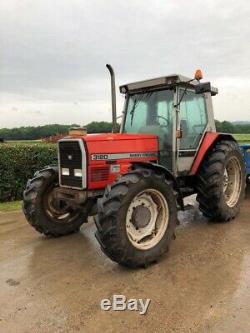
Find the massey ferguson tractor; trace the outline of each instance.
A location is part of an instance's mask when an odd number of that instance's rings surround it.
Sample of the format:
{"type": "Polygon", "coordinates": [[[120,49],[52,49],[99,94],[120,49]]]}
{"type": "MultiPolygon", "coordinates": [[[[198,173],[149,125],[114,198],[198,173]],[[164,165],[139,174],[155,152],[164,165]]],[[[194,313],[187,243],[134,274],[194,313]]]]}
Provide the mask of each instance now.
{"type": "Polygon", "coordinates": [[[178,209],[184,210],[184,198],[196,193],[201,212],[209,219],[219,222],[228,222],[235,218],[239,212],[245,189],[245,167],[240,149],[232,136],[216,132],[212,103],[212,99],[219,91],[208,82],[201,84],[202,75],[200,70],[196,71],[195,78],[190,79],[181,75],[173,75],[127,84],[120,87],[120,92],[125,95],[125,105],[119,134],[117,130],[115,79],[112,67],[107,64],[111,77],[113,132],[102,134],[87,134],[83,128],[71,129],[68,136],[58,141],[58,165],[48,167],[35,173],[34,178],[28,181],[23,198],[23,211],[30,224],[39,232],[49,236],[58,237],[78,231],[83,223],[87,222],[89,216],[95,216],[96,237],[104,253],[114,261],[122,265],[132,267],[146,266],[155,261],[169,249],[170,242],[175,236],[178,209]]]}

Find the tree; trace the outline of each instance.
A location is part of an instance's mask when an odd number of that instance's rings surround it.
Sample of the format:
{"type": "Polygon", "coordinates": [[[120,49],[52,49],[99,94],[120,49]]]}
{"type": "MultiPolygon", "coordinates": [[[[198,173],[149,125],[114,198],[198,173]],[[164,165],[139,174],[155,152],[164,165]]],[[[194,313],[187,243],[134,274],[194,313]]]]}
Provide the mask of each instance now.
{"type": "MultiPolygon", "coordinates": [[[[80,126],[76,124],[69,125],[53,124],[48,125],[40,126],[35,127],[33,126],[22,127],[9,129],[4,128],[0,129],[0,137],[6,140],[35,140],[44,138],[60,134],[67,134],[71,126],[72,127],[76,127],[80,126]]],[[[103,121],[99,122],[92,122],[86,125],[88,133],[107,133],[112,131],[112,123],[103,121]]]]}
{"type": "Polygon", "coordinates": [[[234,125],[231,123],[227,121],[223,121],[221,124],[222,128],[222,132],[227,133],[234,133],[234,125]]]}
{"type": "Polygon", "coordinates": [[[98,122],[94,121],[86,125],[88,133],[108,133],[112,131],[112,123],[103,121],[102,122],[98,122]]]}

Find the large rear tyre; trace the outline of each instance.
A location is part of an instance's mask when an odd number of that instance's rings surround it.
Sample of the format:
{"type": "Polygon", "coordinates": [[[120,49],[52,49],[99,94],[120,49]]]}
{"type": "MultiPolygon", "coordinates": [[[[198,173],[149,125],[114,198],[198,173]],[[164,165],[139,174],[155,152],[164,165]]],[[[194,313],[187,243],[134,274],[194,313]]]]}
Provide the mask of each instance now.
{"type": "Polygon", "coordinates": [[[245,169],[243,158],[239,148],[236,142],[224,140],[218,142],[210,152],[206,156],[197,175],[197,199],[200,209],[206,217],[219,222],[227,222],[235,218],[239,213],[241,203],[244,197],[246,180],[245,169]]]}
{"type": "Polygon", "coordinates": [[[177,211],[175,194],[172,187],[172,183],[167,181],[163,174],[158,174],[151,170],[139,168],[132,171],[124,175],[106,190],[103,198],[98,200],[98,216],[94,219],[97,227],[96,237],[100,244],[103,251],[109,258],[123,266],[134,267],[147,266],[156,260],[168,250],[170,242],[173,237],[177,220],[177,211]]]}
{"type": "Polygon", "coordinates": [[[33,179],[29,180],[23,194],[23,211],[29,223],[39,232],[49,236],[57,237],[67,235],[77,231],[83,223],[87,221],[87,213],[79,209],[73,208],[67,204],[67,202],[61,200],[59,201],[54,199],[53,192],[54,189],[59,186],[58,181],[58,171],[56,167],[49,167],[36,173],[33,179]]]}

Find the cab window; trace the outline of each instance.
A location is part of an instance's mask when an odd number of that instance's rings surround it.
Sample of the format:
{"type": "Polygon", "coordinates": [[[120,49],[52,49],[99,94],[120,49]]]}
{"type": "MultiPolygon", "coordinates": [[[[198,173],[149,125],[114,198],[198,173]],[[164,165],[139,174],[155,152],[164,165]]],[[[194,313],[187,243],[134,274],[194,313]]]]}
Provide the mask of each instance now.
{"type": "MultiPolygon", "coordinates": [[[[206,108],[205,99],[204,95],[198,95],[191,91],[186,91],[181,102],[180,107],[181,126],[182,132],[182,138],[180,141],[180,149],[184,150],[193,149],[197,148],[202,137],[207,124],[207,115],[206,108]]],[[[180,89],[179,97],[183,95],[184,90],[180,89]]]]}

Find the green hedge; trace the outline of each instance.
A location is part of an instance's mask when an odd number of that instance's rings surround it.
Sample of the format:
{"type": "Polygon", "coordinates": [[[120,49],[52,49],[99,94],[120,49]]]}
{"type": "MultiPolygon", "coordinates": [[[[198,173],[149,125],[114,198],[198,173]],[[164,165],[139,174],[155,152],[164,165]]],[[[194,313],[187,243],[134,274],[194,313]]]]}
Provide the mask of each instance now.
{"type": "Polygon", "coordinates": [[[24,145],[20,144],[0,144],[0,202],[18,200],[22,198],[22,193],[28,179],[33,177],[35,171],[42,169],[48,165],[57,163],[57,145],[53,144],[28,144],[24,145]]]}

